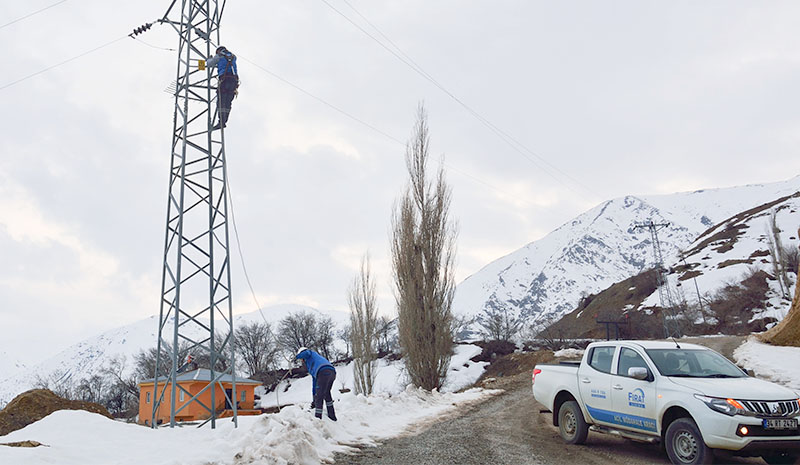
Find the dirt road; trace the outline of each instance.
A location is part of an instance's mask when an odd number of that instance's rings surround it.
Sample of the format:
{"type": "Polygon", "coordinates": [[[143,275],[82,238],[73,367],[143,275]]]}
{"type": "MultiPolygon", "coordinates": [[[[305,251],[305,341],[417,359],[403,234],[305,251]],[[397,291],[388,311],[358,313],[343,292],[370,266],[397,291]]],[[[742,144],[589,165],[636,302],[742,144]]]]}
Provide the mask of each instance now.
{"type": "MultiPolygon", "coordinates": [[[[558,465],[623,463],[627,465],[670,464],[659,446],[639,443],[604,434],[590,433],[586,445],[572,446],[565,445],[552,423],[551,415],[538,413],[543,407],[534,401],[530,389],[530,375],[524,373],[508,380],[504,393],[472,407],[459,416],[441,421],[419,432],[390,440],[378,447],[364,449],[356,455],[336,455],[336,464],[415,464],[419,465],[548,464],[558,465]]],[[[693,342],[711,346],[728,356],[740,342],[733,339],[715,340],[705,338],[693,342]]],[[[747,464],[764,463],[759,460],[734,458],[723,461],[727,463],[747,464]]]]}

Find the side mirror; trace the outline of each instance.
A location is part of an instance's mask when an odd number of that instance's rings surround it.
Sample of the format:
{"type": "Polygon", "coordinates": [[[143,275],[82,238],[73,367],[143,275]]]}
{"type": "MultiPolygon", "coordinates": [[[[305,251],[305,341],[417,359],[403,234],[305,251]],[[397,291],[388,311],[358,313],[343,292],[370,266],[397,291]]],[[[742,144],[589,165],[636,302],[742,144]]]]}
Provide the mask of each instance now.
{"type": "Polygon", "coordinates": [[[635,379],[642,380],[647,380],[649,377],[649,373],[647,369],[643,367],[630,367],[628,370],[628,376],[635,379]]]}

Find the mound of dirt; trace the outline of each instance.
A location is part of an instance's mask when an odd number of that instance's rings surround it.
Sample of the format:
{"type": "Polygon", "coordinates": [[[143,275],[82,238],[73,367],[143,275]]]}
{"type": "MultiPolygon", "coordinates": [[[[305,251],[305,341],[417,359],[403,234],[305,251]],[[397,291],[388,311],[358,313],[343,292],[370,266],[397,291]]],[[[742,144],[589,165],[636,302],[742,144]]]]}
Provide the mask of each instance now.
{"type": "Polygon", "coordinates": [[[104,406],[95,403],[79,401],[73,401],[62,398],[47,389],[34,389],[23,393],[15,397],[0,413],[0,437],[9,433],[23,428],[28,425],[40,420],[56,410],[83,410],[103,415],[109,418],[113,418],[104,406]]]}
{"type": "Polygon", "coordinates": [[[553,352],[548,350],[538,350],[540,351],[515,353],[496,358],[491,364],[487,366],[485,371],[476,383],[476,385],[491,389],[498,388],[505,388],[509,384],[515,384],[521,382],[529,382],[534,366],[541,363],[552,363],[555,359],[553,352]]]}

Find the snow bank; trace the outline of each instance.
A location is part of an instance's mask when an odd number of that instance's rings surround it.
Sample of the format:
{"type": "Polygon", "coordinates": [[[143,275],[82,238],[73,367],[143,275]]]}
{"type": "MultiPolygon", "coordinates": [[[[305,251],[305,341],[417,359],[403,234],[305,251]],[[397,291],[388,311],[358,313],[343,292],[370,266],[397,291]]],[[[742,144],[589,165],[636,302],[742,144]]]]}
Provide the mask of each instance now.
{"type": "Polygon", "coordinates": [[[262,398],[262,407],[293,404],[276,414],[239,418],[239,428],[234,428],[230,419],[218,420],[216,429],[190,427],[153,429],[112,421],[102,416],[81,411],[59,411],[21,430],[0,437],[0,442],[35,440],[50,447],[26,448],[0,447],[0,464],[105,465],[111,463],[122,465],[160,464],[169,465],[256,463],[267,465],[316,464],[331,460],[336,452],[348,452],[361,445],[375,445],[380,441],[400,434],[408,429],[500,392],[472,389],[459,393],[453,392],[473,384],[484,371],[487,363],[469,361],[482,350],[474,345],[455,346],[443,392],[428,392],[410,387],[401,361],[380,361],[373,396],[355,395],[353,387],[353,364],[337,368],[337,376],[332,392],[339,421],[317,420],[310,411],[311,395],[311,377],[283,382],[276,393],[269,393],[262,398]]]}
{"type": "Polygon", "coordinates": [[[568,348],[566,349],[562,349],[554,352],[554,357],[573,358],[582,358],[584,353],[583,349],[568,348]]]}
{"type": "Polygon", "coordinates": [[[145,427],[117,422],[96,414],[80,411],[58,411],[27,427],[0,438],[0,442],[35,440],[48,446],[33,448],[14,448],[0,446],[0,463],[33,465],[57,463],[61,465],[139,465],[143,464],[172,465],[255,463],[267,465],[317,464],[331,460],[335,452],[348,452],[358,445],[375,445],[379,441],[399,434],[412,426],[432,419],[500,392],[474,389],[459,393],[432,393],[410,387],[395,396],[387,393],[371,396],[346,396],[337,406],[338,422],[315,419],[307,407],[291,406],[276,414],[239,418],[239,429],[234,429],[230,419],[219,420],[217,429],[189,427],[153,430],[145,427]]]}
{"type": "Polygon", "coordinates": [[[788,387],[800,391],[800,365],[795,361],[800,360],[800,348],[794,347],[777,346],[761,343],[751,336],[733,352],[733,357],[736,363],[747,369],[751,369],[758,376],[788,387]]]}
{"type": "MultiPolygon", "coordinates": [[[[454,354],[450,361],[447,377],[442,392],[454,392],[474,384],[485,370],[487,362],[471,362],[471,358],[481,353],[481,347],[471,345],[458,345],[454,347],[454,354]]],[[[311,377],[307,376],[303,378],[284,381],[272,392],[263,395],[260,406],[264,408],[275,407],[278,403],[282,406],[291,404],[303,406],[310,405],[312,398],[311,377]]],[[[398,394],[404,391],[409,382],[402,360],[390,361],[381,358],[378,363],[373,393],[398,394]]],[[[337,374],[332,393],[333,401],[340,401],[348,396],[352,396],[355,390],[354,386],[353,363],[336,367],[337,374]]]]}

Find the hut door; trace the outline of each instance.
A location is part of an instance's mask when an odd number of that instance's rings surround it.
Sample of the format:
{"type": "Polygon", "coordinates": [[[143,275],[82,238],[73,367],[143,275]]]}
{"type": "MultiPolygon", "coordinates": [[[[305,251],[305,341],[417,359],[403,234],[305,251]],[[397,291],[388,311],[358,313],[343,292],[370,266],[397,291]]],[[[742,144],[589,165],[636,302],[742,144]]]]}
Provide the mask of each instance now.
{"type": "Polygon", "coordinates": [[[230,402],[232,398],[233,393],[232,389],[225,389],[226,396],[225,403],[225,409],[228,410],[232,409],[231,402],[230,402]]]}

